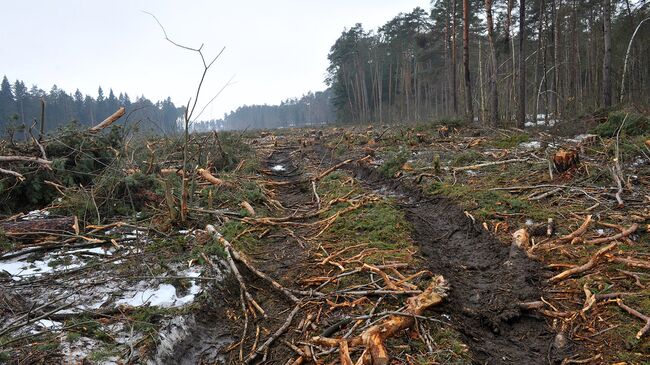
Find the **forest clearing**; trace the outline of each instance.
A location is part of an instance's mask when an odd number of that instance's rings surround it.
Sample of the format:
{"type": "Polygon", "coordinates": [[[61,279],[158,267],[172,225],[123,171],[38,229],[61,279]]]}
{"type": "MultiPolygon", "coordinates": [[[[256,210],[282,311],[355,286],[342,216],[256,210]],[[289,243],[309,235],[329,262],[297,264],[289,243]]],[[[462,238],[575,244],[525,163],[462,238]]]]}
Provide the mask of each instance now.
{"type": "Polygon", "coordinates": [[[18,201],[38,191],[51,190],[60,197],[42,209],[3,218],[2,295],[3,324],[1,334],[3,362],[38,363],[52,358],[91,363],[346,363],[503,363],[641,363],[648,361],[649,257],[650,142],[631,128],[607,138],[607,125],[647,125],[647,119],[614,112],[590,135],[555,137],[546,129],[486,129],[446,125],[336,127],[274,131],[193,134],[188,143],[189,166],[200,166],[187,174],[187,202],[182,206],[182,139],[156,138],[139,141],[117,138],[119,128],[110,132],[70,131],[37,144],[4,145],[2,155],[25,156],[10,164],[27,179],[10,189],[18,201]],[[91,188],[54,183],[50,177],[80,179],[91,161],[97,164],[91,188]],[[576,152],[579,159],[566,168],[553,161],[559,150],[576,152]],[[53,170],[45,160],[65,156],[67,169],[53,170]]]}
{"type": "Polygon", "coordinates": [[[62,2],[9,2],[3,5],[1,72],[6,72],[0,84],[0,364],[275,364],[279,365],[572,364],[650,365],[650,3],[646,1],[536,0],[423,0],[295,2],[146,2],[147,10],[135,9],[132,1],[62,2]],[[47,92],[34,83],[53,85],[47,92]]]}

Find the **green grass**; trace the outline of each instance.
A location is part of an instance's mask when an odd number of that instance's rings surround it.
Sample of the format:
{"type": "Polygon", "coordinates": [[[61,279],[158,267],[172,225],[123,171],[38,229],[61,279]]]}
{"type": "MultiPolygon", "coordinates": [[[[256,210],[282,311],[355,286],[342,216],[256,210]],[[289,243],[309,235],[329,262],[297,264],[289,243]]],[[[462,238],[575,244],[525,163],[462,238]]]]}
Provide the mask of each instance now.
{"type": "Polygon", "coordinates": [[[483,189],[476,189],[470,186],[461,184],[452,184],[444,182],[433,181],[424,188],[428,194],[435,195],[439,194],[456,200],[464,209],[471,210],[480,218],[486,219],[496,214],[520,214],[528,218],[536,220],[545,220],[549,215],[537,205],[526,200],[521,199],[505,191],[498,191],[483,189]]]}
{"type": "Polygon", "coordinates": [[[594,128],[593,132],[603,137],[614,137],[623,123],[621,134],[631,136],[650,135],[650,119],[646,116],[638,114],[620,111],[610,112],[606,122],[602,123],[595,128],[594,128]]]}
{"type": "Polygon", "coordinates": [[[468,365],[473,363],[467,346],[461,341],[458,333],[451,329],[443,327],[437,327],[428,332],[433,339],[433,353],[424,354],[417,356],[415,364],[422,365],[435,364],[468,365]]]}
{"type": "Polygon", "coordinates": [[[79,335],[95,339],[107,343],[113,343],[114,339],[103,329],[103,325],[99,322],[87,316],[82,316],[76,317],[70,319],[65,322],[66,327],[72,327],[68,333],[70,335],[75,333],[79,335]]]}
{"type": "Polygon", "coordinates": [[[454,156],[451,162],[451,165],[456,167],[463,166],[470,164],[483,159],[483,155],[477,151],[472,150],[464,152],[454,155],[454,156]]]}
{"type": "Polygon", "coordinates": [[[501,138],[490,142],[489,144],[495,147],[500,148],[509,149],[517,146],[521,143],[530,141],[530,135],[523,133],[519,134],[514,134],[510,136],[501,138]]]}
{"type": "MultiPolygon", "coordinates": [[[[334,239],[341,239],[345,241],[347,245],[366,242],[372,247],[383,249],[393,249],[405,247],[410,243],[409,233],[412,228],[405,218],[404,213],[389,202],[384,200],[368,204],[341,217],[333,224],[327,232],[327,237],[334,239]]],[[[343,209],[343,204],[336,209],[343,209]]]]}
{"type": "Polygon", "coordinates": [[[410,156],[410,152],[404,148],[400,148],[398,151],[394,151],[388,152],[383,163],[379,168],[378,171],[382,174],[387,177],[393,177],[401,168],[408,160],[410,156]]]}

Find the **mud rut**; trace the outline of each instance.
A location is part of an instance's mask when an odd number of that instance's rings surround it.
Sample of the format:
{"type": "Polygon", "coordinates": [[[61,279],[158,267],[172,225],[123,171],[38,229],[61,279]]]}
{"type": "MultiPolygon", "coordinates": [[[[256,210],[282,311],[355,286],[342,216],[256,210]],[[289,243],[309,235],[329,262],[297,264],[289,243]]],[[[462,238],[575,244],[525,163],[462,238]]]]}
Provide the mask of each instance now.
{"type": "MultiPolygon", "coordinates": [[[[413,226],[412,238],[417,244],[430,272],[444,275],[450,285],[450,293],[443,305],[434,307],[433,311],[450,316],[451,325],[463,336],[463,341],[469,346],[474,362],[481,364],[557,364],[571,353],[569,347],[559,351],[554,348],[555,333],[549,329],[544,319],[520,311],[517,303],[538,300],[542,294],[544,272],[540,264],[519,253],[511,256],[509,247],[471,221],[459,206],[448,198],[425,196],[417,186],[384,177],[373,168],[365,165],[354,164],[344,167],[358,180],[374,191],[385,192],[396,198],[407,219],[413,226]]],[[[317,159],[334,164],[331,152],[320,145],[316,145],[313,152],[317,159]]]]}
{"type": "MultiPolygon", "coordinates": [[[[555,334],[549,329],[544,319],[519,311],[517,303],[540,299],[544,271],[539,264],[522,255],[510,256],[508,247],[473,223],[454,202],[446,198],[425,196],[416,186],[383,177],[374,168],[353,164],[343,167],[369,189],[397,198],[398,204],[413,227],[412,238],[417,244],[429,270],[446,278],[452,288],[444,304],[432,310],[459,332],[477,364],[554,364],[569,355],[567,348],[561,354],[553,348],[555,334]]],[[[239,316],[239,294],[236,282],[231,278],[211,291],[211,299],[185,332],[185,338],[174,345],[157,363],[201,363],[207,353],[213,355],[216,347],[225,348],[224,338],[240,338],[242,325],[230,322],[223,313],[229,308],[239,316]],[[222,346],[215,346],[220,340],[222,346]]],[[[288,287],[295,287],[295,280],[300,274],[300,263],[309,259],[309,251],[293,238],[280,234],[266,236],[262,246],[250,254],[257,267],[288,287]]],[[[291,307],[289,303],[244,268],[240,267],[253,295],[267,312],[268,317],[262,321],[250,320],[246,348],[250,349],[257,325],[271,332],[281,325],[291,307]]],[[[303,178],[302,164],[296,156],[300,148],[296,145],[277,146],[263,162],[267,170],[281,164],[286,170],[274,172],[271,178],[275,181],[291,181],[303,178]]],[[[277,198],[290,213],[311,210],[313,203],[310,189],[302,184],[275,187],[277,198]]],[[[317,145],[304,156],[323,170],[336,163],[327,148],[317,145]]],[[[282,363],[291,355],[284,346],[275,343],[268,354],[266,363],[282,363]]],[[[234,349],[223,359],[229,363],[238,363],[238,349],[234,349]]]]}

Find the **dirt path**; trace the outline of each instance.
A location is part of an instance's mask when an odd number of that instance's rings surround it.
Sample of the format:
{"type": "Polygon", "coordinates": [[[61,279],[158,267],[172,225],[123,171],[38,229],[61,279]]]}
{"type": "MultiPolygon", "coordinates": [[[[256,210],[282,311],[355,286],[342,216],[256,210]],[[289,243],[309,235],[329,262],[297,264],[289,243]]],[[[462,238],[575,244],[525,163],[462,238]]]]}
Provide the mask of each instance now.
{"type": "MultiPolygon", "coordinates": [[[[384,177],[373,168],[354,164],[346,167],[357,179],[373,190],[380,191],[399,197],[398,202],[414,228],[412,237],[419,246],[428,267],[432,272],[441,274],[451,283],[450,295],[442,306],[436,307],[435,311],[450,316],[456,330],[462,334],[464,341],[470,348],[475,362],[482,364],[538,364],[559,363],[567,354],[567,348],[560,354],[553,346],[555,334],[549,329],[543,318],[533,317],[520,311],[517,304],[521,302],[538,300],[542,294],[543,271],[539,263],[530,260],[522,254],[510,257],[508,247],[473,223],[455,203],[447,198],[424,196],[418,188],[384,177]]],[[[328,160],[330,155],[322,148],[316,147],[316,158],[328,160]]]]}
{"type": "MultiPolygon", "coordinates": [[[[517,303],[540,299],[543,271],[539,264],[522,255],[510,256],[508,247],[474,224],[453,201],[445,198],[424,196],[417,187],[383,177],[375,169],[354,164],[346,167],[358,181],[370,190],[395,197],[413,227],[412,238],[418,245],[428,269],[445,277],[452,287],[445,304],[433,310],[462,335],[463,342],[468,345],[476,364],[537,364],[558,363],[566,354],[557,352],[553,347],[554,335],[543,320],[521,312],[517,303]]],[[[303,275],[304,263],[312,259],[310,248],[282,231],[275,230],[263,238],[263,244],[253,248],[249,254],[258,269],[270,274],[285,287],[297,287],[296,280],[303,275]]],[[[297,181],[304,178],[307,166],[318,165],[320,171],[334,164],[324,149],[318,147],[308,153],[306,161],[299,146],[286,142],[276,148],[263,159],[263,167],[273,182],[297,181]]],[[[267,318],[250,318],[244,349],[252,349],[256,331],[267,334],[281,326],[292,305],[278,293],[268,288],[268,284],[258,279],[244,268],[240,268],[252,294],[267,313],[267,318]]],[[[275,197],[286,209],[277,215],[306,213],[314,209],[312,193],[307,184],[297,184],[274,186],[275,197]]],[[[267,363],[281,363],[292,355],[285,346],[275,343],[266,357],[267,363]]],[[[238,297],[235,283],[225,284],[225,290],[232,292],[227,296],[235,301],[238,297]]],[[[192,351],[193,342],[184,341],[175,347],[175,354],[184,349],[192,351]]],[[[238,349],[229,353],[228,363],[238,363],[238,349]]],[[[240,337],[239,329],[233,328],[232,337],[240,337]]],[[[306,233],[297,228],[296,234],[299,238],[306,233]]],[[[298,322],[304,315],[300,313],[293,321],[298,322]]],[[[196,329],[210,322],[202,322],[196,329]]],[[[290,332],[285,338],[293,337],[290,332]]]]}

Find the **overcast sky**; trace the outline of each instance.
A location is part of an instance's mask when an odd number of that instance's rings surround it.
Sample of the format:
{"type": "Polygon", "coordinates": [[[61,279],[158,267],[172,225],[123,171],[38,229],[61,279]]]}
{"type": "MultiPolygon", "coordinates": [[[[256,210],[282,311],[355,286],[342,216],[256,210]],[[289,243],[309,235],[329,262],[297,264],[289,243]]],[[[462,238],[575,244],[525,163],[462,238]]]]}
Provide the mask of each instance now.
{"type": "Polygon", "coordinates": [[[182,1],[163,0],[155,1],[133,0],[93,1],[84,0],[24,1],[0,0],[3,17],[0,26],[0,77],[5,74],[12,83],[17,79],[24,80],[28,86],[35,84],[48,91],[53,84],[71,93],[78,87],[84,94],[96,96],[98,86],[102,85],[107,95],[109,89],[128,92],[132,99],[143,94],[154,101],[170,96],[177,105],[185,104],[194,91],[203,68],[198,55],[175,47],[166,41],[155,20],[141,11],[149,11],[157,16],[173,40],[196,48],[203,42],[206,57],[214,56],[223,47],[227,48],[208,75],[201,99],[205,102],[234,76],[233,81],[206,111],[201,119],[222,117],[224,113],[245,104],[275,104],[289,97],[298,97],[310,90],[323,90],[328,50],[344,29],[360,21],[366,29],[373,29],[385,23],[400,12],[407,12],[418,6],[429,9],[429,0],[299,0],[182,1]]]}

